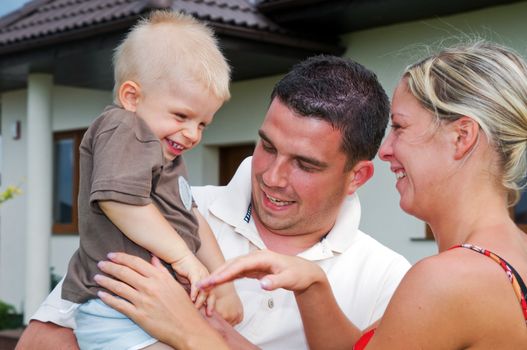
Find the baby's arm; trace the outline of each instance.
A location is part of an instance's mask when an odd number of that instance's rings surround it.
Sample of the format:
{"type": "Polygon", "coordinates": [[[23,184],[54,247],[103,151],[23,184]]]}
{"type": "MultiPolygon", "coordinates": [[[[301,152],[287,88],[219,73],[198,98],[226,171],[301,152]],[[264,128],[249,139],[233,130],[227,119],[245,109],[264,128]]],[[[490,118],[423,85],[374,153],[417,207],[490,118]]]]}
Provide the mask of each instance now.
{"type": "MultiPolygon", "coordinates": [[[[199,234],[201,242],[201,246],[196,255],[203,264],[211,271],[222,265],[225,261],[224,257],[210,227],[199,211],[195,207],[193,210],[198,220],[199,226],[199,234]]],[[[240,323],[243,318],[243,309],[242,304],[235,290],[233,283],[228,283],[215,289],[214,292],[217,298],[215,305],[216,311],[227,321],[232,325],[240,323]]],[[[210,316],[212,312],[211,308],[207,308],[207,312],[210,316]]]]}
{"type": "Polygon", "coordinates": [[[198,307],[204,302],[206,295],[202,294],[198,298],[198,291],[195,286],[196,282],[208,275],[208,271],[190,250],[184,241],[155,206],[151,203],[143,206],[133,205],[112,201],[98,201],[99,206],[106,216],[130,239],[140,246],[146,249],[161,259],[171,264],[176,272],[189,280],[191,284],[191,297],[196,303],[198,307]]]}

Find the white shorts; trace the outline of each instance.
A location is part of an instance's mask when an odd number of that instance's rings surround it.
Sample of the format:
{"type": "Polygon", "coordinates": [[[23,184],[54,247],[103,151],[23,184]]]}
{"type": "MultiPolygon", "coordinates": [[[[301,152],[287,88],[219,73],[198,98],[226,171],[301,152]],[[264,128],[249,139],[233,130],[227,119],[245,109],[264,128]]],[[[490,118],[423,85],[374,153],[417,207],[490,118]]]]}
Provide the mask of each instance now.
{"type": "Polygon", "coordinates": [[[81,350],[138,350],[158,342],[130,319],[123,314],[106,305],[99,299],[92,299],[78,307],[75,318],[77,327],[74,331],[81,350]]]}

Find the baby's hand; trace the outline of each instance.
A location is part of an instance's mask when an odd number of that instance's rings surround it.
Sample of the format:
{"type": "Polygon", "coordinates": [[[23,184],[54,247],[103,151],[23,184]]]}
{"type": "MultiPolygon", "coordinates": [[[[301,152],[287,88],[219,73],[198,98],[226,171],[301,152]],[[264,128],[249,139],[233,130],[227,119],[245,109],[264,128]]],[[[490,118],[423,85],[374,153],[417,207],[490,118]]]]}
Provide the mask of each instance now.
{"type": "MultiPolygon", "coordinates": [[[[215,308],[218,313],[229,323],[233,326],[239,323],[243,320],[243,307],[240,299],[232,283],[228,283],[217,287],[213,290],[216,296],[215,308]]],[[[207,306],[207,313],[210,315],[213,311],[207,306]]]]}
{"type": "Polygon", "coordinates": [[[170,264],[172,267],[179,275],[189,280],[191,286],[190,295],[191,300],[192,300],[198,309],[204,304],[206,300],[209,300],[214,307],[214,298],[211,294],[209,298],[209,292],[197,288],[196,283],[210,274],[204,265],[193,254],[189,253],[182,258],[170,264]]]}

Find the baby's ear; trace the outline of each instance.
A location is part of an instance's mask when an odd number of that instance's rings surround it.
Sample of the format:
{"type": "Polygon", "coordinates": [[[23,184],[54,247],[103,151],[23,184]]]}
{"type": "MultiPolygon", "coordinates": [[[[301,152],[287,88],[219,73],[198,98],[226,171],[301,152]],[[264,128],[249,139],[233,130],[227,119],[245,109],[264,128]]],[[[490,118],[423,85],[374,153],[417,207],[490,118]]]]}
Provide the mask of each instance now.
{"type": "Polygon", "coordinates": [[[128,80],[123,83],[119,88],[118,93],[118,99],[121,105],[124,109],[132,112],[136,112],[138,102],[139,102],[141,95],[141,91],[139,86],[137,83],[128,80]]]}

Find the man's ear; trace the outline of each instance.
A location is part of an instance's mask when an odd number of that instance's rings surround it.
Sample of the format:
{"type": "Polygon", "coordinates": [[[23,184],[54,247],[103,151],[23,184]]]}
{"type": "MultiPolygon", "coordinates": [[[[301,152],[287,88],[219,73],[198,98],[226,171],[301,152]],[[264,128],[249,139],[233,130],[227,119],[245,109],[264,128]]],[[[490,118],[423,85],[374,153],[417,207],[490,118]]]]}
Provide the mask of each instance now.
{"type": "Polygon", "coordinates": [[[455,151],[454,158],[457,160],[463,159],[467,154],[469,154],[476,145],[478,141],[480,128],[479,124],[476,121],[469,117],[464,116],[453,122],[452,126],[454,129],[454,134],[456,138],[455,143],[455,151]]]}
{"type": "Polygon", "coordinates": [[[348,193],[349,195],[353,194],[356,190],[364,184],[373,176],[374,172],[374,166],[372,161],[368,160],[363,160],[358,162],[357,162],[350,172],[349,177],[350,175],[350,181],[348,185],[348,193]]]}
{"type": "Polygon", "coordinates": [[[141,97],[141,91],[140,87],[137,83],[128,80],[121,84],[118,91],[118,97],[119,101],[123,108],[129,111],[134,112],[136,111],[138,103],[141,97]]]}

